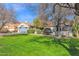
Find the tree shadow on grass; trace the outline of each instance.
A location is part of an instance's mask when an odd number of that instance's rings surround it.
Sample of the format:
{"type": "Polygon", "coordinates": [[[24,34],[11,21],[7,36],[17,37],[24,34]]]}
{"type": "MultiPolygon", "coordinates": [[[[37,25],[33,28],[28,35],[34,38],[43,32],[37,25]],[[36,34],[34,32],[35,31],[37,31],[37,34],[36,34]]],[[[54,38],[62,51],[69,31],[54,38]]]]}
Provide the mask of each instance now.
{"type": "MultiPolygon", "coordinates": [[[[79,56],[79,46],[76,46],[74,42],[70,41],[66,43],[64,44],[64,43],[59,40],[61,39],[58,39],[58,44],[65,48],[69,53],[71,56],[79,56]],[[65,44],[66,44],[68,45],[66,46],[65,44]]],[[[57,41],[56,40],[56,42],[57,42],[57,41]]]]}
{"type": "Polygon", "coordinates": [[[28,41],[31,42],[36,42],[48,45],[50,45],[50,41],[52,43],[49,39],[51,38],[49,37],[50,38],[41,36],[39,37],[34,37],[28,41]],[[46,40],[46,38],[47,38],[47,39],[46,40]]]}
{"type": "MultiPolygon", "coordinates": [[[[67,50],[71,56],[79,56],[79,46],[74,45],[76,44],[76,42],[75,43],[71,41],[68,42],[66,43],[64,42],[64,43],[59,38],[58,40],[56,39],[57,41],[54,40],[44,40],[44,41],[40,41],[41,38],[41,40],[44,39],[44,37],[36,37],[30,40],[30,42],[38,42],[38,43],[41,43],[50,46],[51,44],[58,44],[60,45],[63,47],[67,50]],[[65,44],[67,44],[65,45],[65,44]],[[66,46],[67,45],[67,46],[66,46]]],[[[78,42],[77,42],[78,43],[78,42]]]]}

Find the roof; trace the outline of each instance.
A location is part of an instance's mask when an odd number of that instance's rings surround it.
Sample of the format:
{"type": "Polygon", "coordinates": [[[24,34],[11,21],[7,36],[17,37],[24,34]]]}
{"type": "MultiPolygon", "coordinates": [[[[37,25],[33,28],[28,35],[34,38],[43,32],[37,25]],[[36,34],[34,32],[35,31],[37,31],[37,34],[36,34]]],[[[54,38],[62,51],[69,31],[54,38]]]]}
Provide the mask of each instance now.
{"type": "Polygon", "coordinates": [[[10,22],[8,23],[6,23],[4,27],[12,28],[21,27],[23,25],[25,27],[30,27],[31,25],[32,24],[22,22],[18,22],[14,23],[10,22]]]}
{"type": "Polygon", "coordinates": [[[20,26],[26,27],[30,27],[29,24],[25,23],[20,23],[19,26],[16,27],[22,27],[20,26]]]}
{"type": "Polygon", "coordinates": [[[47,27],[52,27],[54,25],[52,21],[47,21],[47,27]]]}

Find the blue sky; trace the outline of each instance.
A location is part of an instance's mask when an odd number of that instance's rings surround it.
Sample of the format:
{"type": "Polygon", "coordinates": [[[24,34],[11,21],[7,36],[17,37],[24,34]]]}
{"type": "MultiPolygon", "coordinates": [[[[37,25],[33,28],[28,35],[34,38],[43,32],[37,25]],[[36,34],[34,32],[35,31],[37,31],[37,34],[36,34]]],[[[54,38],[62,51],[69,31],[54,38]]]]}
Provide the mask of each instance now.
{"type": "MultiPolygon", "coordinates": [[[[15,3],[17,4],[13,3],[8,3],[4,4],[6,8],[10,10],[11,8],[11,10],[14,9],[16,17],[17,20],[21,22],[26,22],[26,21],[30,23],[32,23],[33,20],[38,16],[38,12],[37,12],[39,8],[39,4],[33,3],[15,3]]],[[[71,20],[72,18],[73,20],[73,16],[67,16],[67,18],[71,20]]]]}
{"type": "Polygon", "coordinates": [[[5,5],[7,9],[14,9],[14,10],[16,13],[16,19],[20,21],[21,22],[25,22],[26,21],[31,23],[33,20],[34,19],[38,16],[37,9],[38,11],[38,6],[40,5],[36,4],[31,3],[33,4],[29,3],[24,4],[26,3],[15,3],[17,4],[6,3],[5,5]]]}

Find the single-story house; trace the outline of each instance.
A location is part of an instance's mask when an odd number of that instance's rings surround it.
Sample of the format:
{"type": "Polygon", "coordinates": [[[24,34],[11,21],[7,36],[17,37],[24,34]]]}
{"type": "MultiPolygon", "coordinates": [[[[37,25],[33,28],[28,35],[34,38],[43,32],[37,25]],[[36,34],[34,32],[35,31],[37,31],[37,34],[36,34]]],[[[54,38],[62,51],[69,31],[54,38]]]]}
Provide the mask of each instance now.
{"type": "MultiPolygon", "coordinates": [[[[63,36],[68,36],[66,37],[71,36],[72,36],[73,32],[72,34],[72,21],[67,20],[67,22],[66,20],[64,24],[64,21],[62,21],[59,27],[59,32],[60,30],[59,34],[63,36]]],[[[57,35],[55,34],[56,32],[56,26],[55,26],[53,21],[48,21],[47,23],[47,27],[44,28],[50,28],[51,30],[51,34],[53,35],[57,35]]]]}
{"type": "Polygon", "coordinates": [[[27,33],[27,29],[28,30],[30,26],[28,24],[22,23],[17,26],[18,32],[19,33],[27,33]]]}

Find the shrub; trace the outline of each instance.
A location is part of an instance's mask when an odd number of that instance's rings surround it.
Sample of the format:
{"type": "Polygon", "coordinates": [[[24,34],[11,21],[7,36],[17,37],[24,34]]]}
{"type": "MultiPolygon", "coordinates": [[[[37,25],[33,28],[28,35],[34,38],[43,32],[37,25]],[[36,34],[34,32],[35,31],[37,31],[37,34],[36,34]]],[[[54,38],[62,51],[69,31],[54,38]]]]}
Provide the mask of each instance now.
{"type": "Polygon", "coordinates": [[[27,31],[29,33],[34,33],[36,31],[32,28],[27,31]]]}
{"type": "Polygon", "coordinates": [[[38,29],[37,30],[37,34],[41,34],[42,32],[42,30],[38,29]]]}

